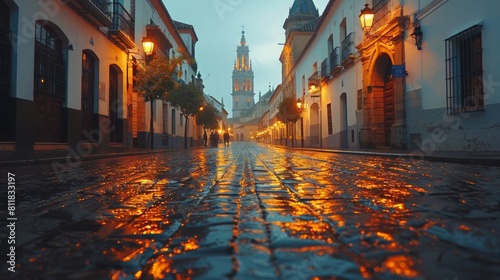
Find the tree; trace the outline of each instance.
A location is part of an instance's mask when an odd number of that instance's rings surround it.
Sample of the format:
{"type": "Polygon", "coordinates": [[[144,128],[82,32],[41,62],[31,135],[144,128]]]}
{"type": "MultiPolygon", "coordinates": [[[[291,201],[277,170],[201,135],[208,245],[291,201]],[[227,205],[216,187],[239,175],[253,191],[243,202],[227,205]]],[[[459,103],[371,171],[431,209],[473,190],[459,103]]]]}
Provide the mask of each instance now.
{"type": "MultiPolygon", "coordinates": [[[[301,114],[301,110],[297,105],[297,100],[292,96],[288,96],[283,99],[283,101],[279,104],[278,108],[278,112],[277,116],[282,122],[287,123],[287,127],[290,122],[295,123],[299,119],[301,114]]],[[[294,142],[293,127],[292,130],[292,147],[294,146],[294,142]]]]}
{"type": "Polygon", "coordinates": [[[203,109],[199,111],[196,115],[196,119],[197,123],[198,124],[202,126],[204,130],[208,129],[213,130],[217,129],[219,124],[218,123],[221,118],[219,114],[218,115],[218,111],[213,105],[209,104],[204,104],[203,109]]]}
{"type": "Polygon", "coordinates": [[[203,93],[201,89],[192,83],[187,84],[180,84],[178,88],[174,89],[168,96],[167,101],[173,106],[179,109],[182,115],[185,119],[184,144],[184,148],[187,148],[187,138],[188,118],[196,115],[204,103],[203,93]]]}
{"type": "Polygon", "coordinates": [[[154,148],[153,114],[154,100],[168,100],[168,94],[173,90],[178,87],[178,83],[173,78],[179,75],[180,67],[184,60],[183,56],[179,56],[174,58],[166,58],[160,57],[154,59],[143,68],[139,69],[138,75],[136,77],[136,85],[135,90],[143,94],[145,102],[150,102],[150,110],[151,114],[150,119],[150,137],[151,149],[154,148]]]}

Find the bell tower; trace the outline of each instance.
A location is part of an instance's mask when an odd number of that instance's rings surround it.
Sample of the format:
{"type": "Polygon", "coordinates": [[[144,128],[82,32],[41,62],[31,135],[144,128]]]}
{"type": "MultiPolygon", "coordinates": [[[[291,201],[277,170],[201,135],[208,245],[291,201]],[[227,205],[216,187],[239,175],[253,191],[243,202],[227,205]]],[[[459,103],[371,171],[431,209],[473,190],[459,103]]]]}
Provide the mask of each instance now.
{"type": "Polygon", "coordinates": [[[254,76],[251,62],[249,56],[249,48],[246,42],[245,32],[243,29],[239,47],[237,46],[237,53],[232,76],[232,98],[233,102],[232,117],[237,118],[245,115],[252,109],[255,104],[254,99],[254,76]]]}

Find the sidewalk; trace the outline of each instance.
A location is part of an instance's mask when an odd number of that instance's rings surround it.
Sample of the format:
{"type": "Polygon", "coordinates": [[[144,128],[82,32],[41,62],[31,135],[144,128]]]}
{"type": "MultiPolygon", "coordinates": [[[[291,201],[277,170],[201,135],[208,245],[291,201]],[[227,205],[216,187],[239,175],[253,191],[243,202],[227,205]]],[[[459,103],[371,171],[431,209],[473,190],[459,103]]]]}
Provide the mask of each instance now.
{"type": "Polygon", "coordinates": [[[287,149],[297,149],[322,152],[359,155],[393,157],[407,158],[415,160],[423,160],[439,162],[444,162],[468,164],[474,164],[494,166],[500,166],[500,151],[484,152],[446,151],[413,151],[403,150],[381,149],[362,149],[358,150],[342,149],[311,148],[306,148],[285,146],[273,146],[276,147],[281,147],[287,149]]]}
{"type": "MultiPolygon", "coordinates": [[[[284,146],[273,146],[279,148],[314,151],[321,152],[360,155],[409,158],[415,160],[422,160],[469,164],[476,164],[494,166],[500,166],[500,151],[488,152],[463,152],[451,151],[447,152],[443,151],[407,151],[401,150],[379,149],[351,150],[343,149],[307,148],[284,146]]],[[[69,158],[74,158],[78,157],[82,160],[88,160],[141,154],[160,153],[166,152],[172,150],[153,150],[141,148],[123,147],[111,147],[109,148],[95,148],[90,151],[81,151],[81,154],[74,150],[28,151],[0,151],[0,167],[38,164],[49,163],[55,161],[63,161],[69,158]]]]}
{"type": "Polygon", "coordinates": [[[0,167],[28,165],[48,163],[56,161],[64,161],[73,158],[79,158],[83,161],[84,160],[107,158],[134,155],[166,152],[168,150],[154,150],[141,148],[123,147],[110,147],[108,148],[95,148],[88,150],[77,151],[72,149],[68,150],[58,150],[24,151],[0,151],[0,167]]]}

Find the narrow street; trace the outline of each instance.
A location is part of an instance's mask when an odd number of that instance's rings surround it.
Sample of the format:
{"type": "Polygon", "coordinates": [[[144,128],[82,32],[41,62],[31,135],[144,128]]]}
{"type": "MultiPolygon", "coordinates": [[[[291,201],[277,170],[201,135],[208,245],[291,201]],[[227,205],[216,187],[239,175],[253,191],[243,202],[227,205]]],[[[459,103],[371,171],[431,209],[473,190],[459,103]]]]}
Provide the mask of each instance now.
{"type": "MultiPolygon", "coordinates": [[[[84,161],[57,173],[50,164],[4,168],[2,174],[13,173],[16,177],[16,273],[1,273],[12,279],[291,279],[494,279],[500,274],[500,167],[431,162],[396,158],[327,153],[288,149],[238,142],[226,147],[194,149],[153,154],[84,161]]],[[[8,234],[4,227],[1,234],[3,257],[8,251],[6,242],[8,234]]],[[[1,206],[0,214],[6,218],[6,206],[1,206]]],[[[2,197],[6,197],[7,188],[2,188],[2,197]]],[[[2,270],[7,270],[6,262],[2,260],[2,270]]]]}

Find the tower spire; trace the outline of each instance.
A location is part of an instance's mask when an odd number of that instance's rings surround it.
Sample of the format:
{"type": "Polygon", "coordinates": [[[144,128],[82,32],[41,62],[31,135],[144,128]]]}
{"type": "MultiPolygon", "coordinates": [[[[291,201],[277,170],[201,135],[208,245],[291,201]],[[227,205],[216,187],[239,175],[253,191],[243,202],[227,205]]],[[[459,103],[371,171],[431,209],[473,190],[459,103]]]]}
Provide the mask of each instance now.
{"type": "Polygon", "coordinates": [[[245,33],[244,29],[244,25],[242,25],[242,35],[241,40],[240,42],[241,46],[245,46],[246,44],[245,33]]]}
{"type": "Polygon", "coordinates": [[[237,118],[248,114],[255,104],[254,97],[254,76],[252,68],[252,63],[249,54],[249,47],[246,42],[244,26],[242,26],[240,45],[238,46],[236,52],[236,66],[233,71],[232,80],[232,96],[233,110],[232,108],[233,117],[237,118]]]}

